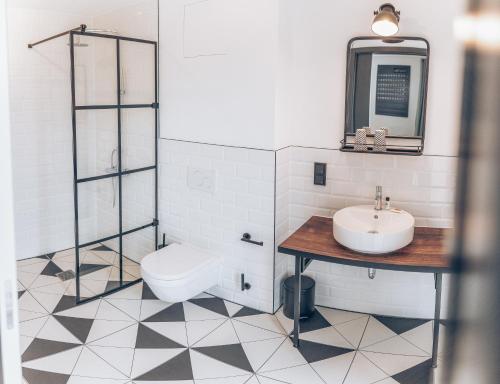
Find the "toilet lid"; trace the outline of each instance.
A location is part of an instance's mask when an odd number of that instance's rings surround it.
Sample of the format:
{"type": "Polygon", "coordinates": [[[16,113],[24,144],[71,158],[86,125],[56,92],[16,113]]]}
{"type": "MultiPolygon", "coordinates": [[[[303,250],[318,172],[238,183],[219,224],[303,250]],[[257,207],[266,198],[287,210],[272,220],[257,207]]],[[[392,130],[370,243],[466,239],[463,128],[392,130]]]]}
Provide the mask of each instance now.
{"type": "Polygon", "coordinates": [[[161,280],[176,280],[181,279],[218,260],[215,256],[209,254],[199,249],[189,245],[174,243],[148,255],[141,261],[141,266],[144,271],[153,278],[161,280]]]}

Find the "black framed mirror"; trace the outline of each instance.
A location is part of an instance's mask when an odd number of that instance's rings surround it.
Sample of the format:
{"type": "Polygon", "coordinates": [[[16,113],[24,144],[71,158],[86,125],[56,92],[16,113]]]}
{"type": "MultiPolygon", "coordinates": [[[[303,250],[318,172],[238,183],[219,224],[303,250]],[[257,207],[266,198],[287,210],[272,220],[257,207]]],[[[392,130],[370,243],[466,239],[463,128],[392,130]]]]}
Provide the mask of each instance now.
{"type": "Polygon", "coordinates": [[[345,110],[345,127],[341,150],[346,151],[416,155],[422,155],[424,146],[430,46],[426,39],[417,37],[355,37],[348,42],[347,53],[346,93],[345,110]]]}

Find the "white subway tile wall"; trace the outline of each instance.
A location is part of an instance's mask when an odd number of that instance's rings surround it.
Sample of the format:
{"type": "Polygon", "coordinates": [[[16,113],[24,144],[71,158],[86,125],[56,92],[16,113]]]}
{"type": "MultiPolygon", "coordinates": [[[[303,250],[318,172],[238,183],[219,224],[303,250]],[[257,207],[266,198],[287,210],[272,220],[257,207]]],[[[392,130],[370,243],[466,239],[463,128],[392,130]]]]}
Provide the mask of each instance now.
{"type": "MultiPolygon", "coordinates": [[[[452,227],[457,159],[452,157],[428,156],[413,157],[390,155],[354,154],[331,150],[294,147],[286,149],[289,153],[283,157],[289,157],[289,205],[277,204],[277,217],[280,223],[289,223],[288,234],[292,233],[313,215],[332,216],[335,211],[344,207],[357,204],[373,204],[376,184],[383,186],[383,195],[391,197],[392,205],[407,210],[415,216],[417,226],[442,227],[452,227]],[[313,162],[327,162],[327,186],[314,186],[313,181],[313,162]]],[[[408,273],[389,271],[378,271],[375,280],[368,279],[366,269],[314,262],[306,272],[317,280],[316,295],[317,304],[351,310],[411,317],[432,317],[434,301],[434,279],[432,274],[408,273]]],[[[276,285],[282,277],[282,268],[276,267],[276,285]]],[[[288,256],[288,274],[292,273],[292,258],[288,256]]],[[[277,172],[277,186],[280,174],[285,179],[286,171],[277,172]]],[[[446,298],[447,280],[445,275],[443,291],[446,298]]],[[[285,229],[280,228],[278,238],[282,238],[285,229]]],[[[276,256],[277,265],[281,265],[281,258],[276,256]]],[[[282,156],[278,150],[278,160],[282,156]]],[[[443,301],[444,311],[447,305],[443,301]]]]}
{"type": "Polygon", "coordinates": [[[165,232],[170,242],[187,242],[222,257],[223,263],[219,286],[210,291],[217,296],[268,312],[273,312],[274,215],[274,185],[275,152],[190,143],[161,139],[160,144],[160,231],[165,232]],[[188,187],[187,176],[189,167],[204,170],[213,175],[215,186],[213,193],[188,187]],[[262,247],[242,242],[241,237],[246,232],[251,234],[253,240],[265,242],[262,247]],[[240,277],[242,273],[253,288],[242,292],[240,288],[240,277]]]}
{"type": "MultiPolygon", "coordinates": [[[[16,258],[21,259],[72,247],[74,243],[73,222],[72,145],[69,52],[66,39],[62,38],[30,50],[26,45],[52,33],[56,33],[87,21],[86,17],[76,14],[16,8],[8,8],[9,72],[13,152],[16,242],[16,258]]],[[[92,227],[92,215],[89,208],[89,217],[82,216],[82,225],[87,228],[92,227]]],[[[78,78],[76,83],[81,84],[82,79],[78,78]]]]}
{"type": "MultiPolygon", "coordinates": [[[[275,211],[276,219],[275,233],[276,243],[276,247],[283,242],[290,235],[290,217],[289,213],[290,201],[290,156],[293,149],[289,147],[276,152],[276,207],[275,211]]],[[[276,248],[275,253],[274,305],[274,310],[278,309],[281,303],[281,288],[283,280],[289,275],[288,265],[290,256],[279,253],[276,248]]]]}
{"type": "MultiPolygon", "coordinates": [[[[452,227],[457,158],[430,156],[417,157],[342,153],[336,150],[290,147],[275,152],[160,140],[160,231],[165,232],[171,241],[185,241],[225,257],[219,284],[212,293],[229,300],[270,312],[279,308],[281,280],[291,273],[291,257],[277,253],[274,248],[312,215],[330,216],[338,209],[355,204],[373,204],[375,185],[382,185],[393,205],[407,210],[415,216],[419,226],[452,227]],[[189,167],[213,172],[214,188],[206,191],[188,187],[187,174],[189,167]],[[326,162],[328,175],[326,186],[313,186],[313,162],[326,162]],[[244,232],[249,232],[255,240],[264,241],[263,248],[239,241],[244,232]],[[240,273],[253,285],[249,291],[240,291],[240,273]]],[[[9,12],[10,83],[15,181],[16,248],[19,259],[73,247],[73,211],[71,129],[68,47],[64,38],[33,50],[26,49],[26,43],[40,37],[40,31],[53,34],[86,20],[79,15],[11,8],[9,12]]],[[[317,279],[317,303],[344,309],[416,317],[431,317],[433,308],[434,282],[431,275],[378,271],[376,280],[368,280],[365,269],[315,263],[307,271],[317,279]]],[[[80,162],[79,172],[88,176],[104,172],[111,164],[111,152],[116,146],[114,114],[81,112],[78,117],[80,155],[87,160],[80,162]]],[[[88,194],[81,197],[81,226],[85,238],[94,239],[101,234],[108,234],[117,221],[117,207],[113,208],[113,186],[110,179],[87,186],[88,194]]],[[[89,25],[118,29],[120,33],[156,40],[156,2],[149,0],[135,6],[90,18],[89,25]],[[145,23],[133,22],[138,18],[153,20],[145,23]]],[[[131,168],[148,165],[153,159],[152,114],[140,110],[124,113],[124,167],[131,168]]],[[[154,185],[150,175],[124,177],[124,224],[128,228],[147,223],[152,214],[154,185]]],[[[101,45],[95,43],[90,48],[78,50],[77,86],[79,99],[90,102],[93,95],[104,93],[106,66],[94,71],[101,45]]],[[[151,95],[151,90],[142,88],[152,71],[136,71],[142,64],[133,58],[141,56],[131,47],[124,54],[125,74],[129,78],[124,99],[151,95]]],[[[146,230],[127,237],[125,242],[126,254],[137,259],[153,249],[153,230],[146,230]]],[[[110,246],[116,249],[116,242],[109,242],[110,246]]]]}
{"type": "MultiPolygon", "coordinates": [[[[15,7],[8,7],[9,72],[12,125],[16,232],[16,258],[21,259],[74,247],[74,231],[70,64],[68,40],[63,37],[31,49],[26,48],[28,43],[84,23],[91,27],[117,29],[121,34],[157,41],[157,0],[144,0],[136,4],[124,6],[96,16],[15,7]]],[[[79,104],[114,103],[116,98],[115,42],[107,39],[81,38],[89,46],[75,48],[77,100],[79,104]]],[[[80,178],[104,173],[110,166],[111,151],[116,147],[116,111],[79,111],[77,115],[78,137],[78,170],[80,178]]],[[[113,189],[111,179],[99,183],[88,184],[80,196],[80,229],[82,238],[94,240],[117,224],[118,212],[112,205],[113,189]]],[[[121,50],[123,73],[126,84],[125,102],[153,102],[154,88],[154,56],[151,45],[124,43],[121,50]]],[[[135,168],[154,164],[154,116],[152,111],[135,110],[123,113],[123,154],[124,168],[135,168]]],[[[129,214],[124,221],[138,222],[140,218],[150,214],[153,198],[151,183],[147,182],[125,194],[124,206],[129,214]]],[[[138,256],[155,246],[150,234],[136,233],[138,247],[127,245],[129,253],[138,256]]]]}

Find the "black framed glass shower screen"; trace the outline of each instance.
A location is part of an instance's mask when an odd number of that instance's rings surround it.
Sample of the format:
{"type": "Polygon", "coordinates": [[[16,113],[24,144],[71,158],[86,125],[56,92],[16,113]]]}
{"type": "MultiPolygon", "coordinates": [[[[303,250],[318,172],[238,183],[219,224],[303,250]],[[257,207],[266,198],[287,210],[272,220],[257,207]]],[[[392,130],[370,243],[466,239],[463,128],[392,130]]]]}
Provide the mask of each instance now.
{"type": "Polygon", "coordinates": [[[141,281],[139,261],[141,257],[157,248],[158,240],[158,89],[157,42],[114,35],[74,31],[69,34],[73,142],[74,206],[76,303],[80,304],[114,292],[141,281]]]}

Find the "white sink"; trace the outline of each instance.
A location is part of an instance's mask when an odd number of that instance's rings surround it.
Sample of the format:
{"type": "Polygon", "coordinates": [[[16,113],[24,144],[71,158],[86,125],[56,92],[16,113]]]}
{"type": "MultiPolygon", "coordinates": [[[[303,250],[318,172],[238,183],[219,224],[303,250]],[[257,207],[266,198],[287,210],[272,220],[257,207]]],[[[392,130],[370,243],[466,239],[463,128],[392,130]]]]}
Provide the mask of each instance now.
{"type": "Polygon", "coordinates": [[[380,254],[389,253],[400,249],[408,245],[413,241],[415,221],[412,215],[405,211],[399,210],[375,210],[373,206],[364,205],[345,208],[335,213],[333,217],[333,232],[335,240],[344,246],[358,252],[372,254],[380,254]]]}

